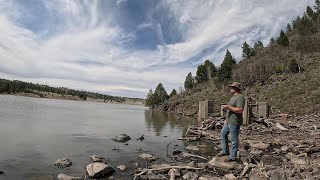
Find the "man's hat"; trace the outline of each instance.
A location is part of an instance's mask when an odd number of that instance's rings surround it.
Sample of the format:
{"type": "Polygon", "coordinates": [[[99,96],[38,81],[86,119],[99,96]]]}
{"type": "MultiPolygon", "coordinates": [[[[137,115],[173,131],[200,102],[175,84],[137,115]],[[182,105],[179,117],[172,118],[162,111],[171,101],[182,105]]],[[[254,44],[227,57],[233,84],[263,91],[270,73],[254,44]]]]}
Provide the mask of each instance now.
{"type": "Polygon", "coordinates": [[[234,82],[230,85],[228,86],[230,87],[234,87],[240,90],[241,90],[241,84],[238,82],[234,82]]]}

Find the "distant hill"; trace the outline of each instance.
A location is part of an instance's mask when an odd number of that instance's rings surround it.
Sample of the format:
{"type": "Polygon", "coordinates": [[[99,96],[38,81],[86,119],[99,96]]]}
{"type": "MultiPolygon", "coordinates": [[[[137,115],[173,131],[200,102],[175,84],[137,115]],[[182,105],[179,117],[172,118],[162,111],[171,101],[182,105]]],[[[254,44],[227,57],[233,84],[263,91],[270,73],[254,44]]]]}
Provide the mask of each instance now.
{"type": "Polygon", "coordinates": [[[70,89],[62,87],[51,87],[46,85],[30,83],[31,82],[26,82],[15,80],[0,79],[0,94],[8,94],[26,96],[45,98],[59,99],[78,100],[88,101],[105,102],[123,103],[134,104],[144,104],[145,99],[138,98],[134,98],[115,96],[108,95],[92,92],[78,90],[70,89]]]}
{"type": "Polygon", "coordinates": [[[195,85],[186,87],[192,87],[185,91],[171,97],[159,105],[153,105],[154,108],[163,111],[177,114],[192,115],[196,115],[198,110],[198,102],[207,99],[212,99],[216,101],[216,111],[218,112],[220,107],[219,105],[228,101],[230,97],[229,91],[226,85],[234,81],[238,81],[242,83],[245,89],[244,94],[249,97],[253,97],[260,101],[267,101],[271,106],[271,113],[275,114],[282,113],[288,113],[296,115],[308,114],[313,112],[320,111],[320,9],[320,2],[318,1],[315,11],[309,7],[302,17],[297,17],[293,23],[288,23],[286,30],[282,31],[278,37],[271,39],[269,44],[265,47],[261,44],[257,43],[252,48],[245,43],[242,48],[243,50],[243,59],[238,63],[234,65],[230,65],[226,68],[228,64],[224,62],[221,67],[217,68],[217,74],[211,78],[207,76],[205,65],[199,65],[196,77],[194,77],[195,85]],[[223,68],[228,70],[229,66],[232,69],[229,74],[220,70],[223,68]],[[196,81],[201,78],[202,82],[196,81]]]}

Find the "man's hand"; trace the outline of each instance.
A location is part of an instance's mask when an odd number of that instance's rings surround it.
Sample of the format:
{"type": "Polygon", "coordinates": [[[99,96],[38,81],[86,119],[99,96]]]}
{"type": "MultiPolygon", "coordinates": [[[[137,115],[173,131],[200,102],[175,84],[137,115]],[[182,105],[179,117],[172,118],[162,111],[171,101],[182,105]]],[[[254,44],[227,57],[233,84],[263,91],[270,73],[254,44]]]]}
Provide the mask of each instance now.
{"type": "Polygon", "coordinates": [[[224,110],[229,110],[230,108],[230,106],[228,105],[222,105],[222,106],[224,110]]]}

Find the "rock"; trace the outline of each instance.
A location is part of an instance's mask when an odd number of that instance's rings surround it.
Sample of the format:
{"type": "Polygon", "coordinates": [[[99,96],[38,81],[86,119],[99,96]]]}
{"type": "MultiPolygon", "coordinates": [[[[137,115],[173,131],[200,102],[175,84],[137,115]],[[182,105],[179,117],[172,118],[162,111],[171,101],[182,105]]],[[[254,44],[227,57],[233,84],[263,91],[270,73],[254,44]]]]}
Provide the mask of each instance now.
{"type": "Polygon", "coordinates": [[[224,177],[225,180],[236,180],[237,178],[233,175],[235,174],[226,174],[224,177]]]}
{"type": "Polygon", "coordinates": [[[307,163],[307,161],[303,158],[297,156],[291,153],[287,153],[285,156],[289,159],[290,159],[293,164],[298,165],[306,165],[307,163]]]}
{"type": "Polygon", "coordinates": [[[171,167],[171,165],[169,164],[153,164],[155,165],[151,165],[150,168],[153,169],[158,169],[171,167]]]}
{"type": "Polygon", "coordinates": [[[258,149],[263,151],[267,150],[270,146],[270,144],[261,142],[262,141],[257,142],[253,141],[248,141],[249,144],[251,148],[258,149]]]}
{"type": "Polygon", "coordinates": [[[183,152],[181,151],[176,149],[174,150],[173,150],[172,154],[174,155],[181,154],[183,152]]]}
{"type": "Polygon", "coordinates": [[[277,166],[281,164],[281,160],[280,158],[269,155],[263,155],[260,160],[260,163],[263,163],[263,165],[272,165],[277,166]]]}
{"type": "Polygon", "coordinates": [[[139,164],[137,163],[134,164],[135,167],[139,167],[139,164]]]}
{"type": "Polygon", "coordinates": [[[3,174],[5,173],[2,171],[0,171],[0,175],[3,174]]]}
{"type": "Polygon", "coordinates": [[[252,174],[251,176],[250,174],[249,180],[267,180],[267,178],[259,176],[258,174],[252,174]]]}
{"type": "Polygon", "coordinates": [[[109,180],[113,180],[114,178],[115,177],[111,176],[110,175],[109,180]]]}
{"type": "Polygon", "coordinates": [[[183,175],[182,179],[185,180],[197,180],[199,176],[197,173],[191,172],[187,172],[187,173],[183,175]]]}
{"type": "Polygon", "coordinates": [[[145,177],[149,180],[149,179],[152,180],[157,180],[168,179],[166,177],[160,174],[157,174],[157,175],[151,171],[149,173],[148,171],[145,177]]]}
{"type": "Polygon", "coordinates": [[[126,167],[125,165],[120,165],[116,168],[119,169],[121,171],[125,171],[126,167]]]}
{"type": "Polygon", "coordinates": [[[131,137],[125,134],[121,134],[113,138],[114,141],[119,142],[125,143],[126,142],[130,140],[131,138],[131,137]]]}
{"type": "Polygon", "coordinates": [[[303,180],[316,180],[314,176],[310,175],[306,175],[306,178],[303,180]]]}
{"type": "Polygon", "coordinates": [[[174,177],[178,177],[181,176],[180,171],[177,169],[170,169],[168,173],[168,175],[171,177],[169,178],[173,180],[176,178],[174,177]]]}
{"type": "Polygon", "coordinates": [[[82,180],[82,178],[81,177],[77,177],[71,176],[64,174],[59,174],[58,176],[58,180],[82,180]]]}
{"type": "Polygon", "coordinates": [[[186,150],[191,151],[199,151],[200,149],[199,150],[198,146],[188,146],[187,145],[186,150]]]}
{"type": "Polygon", "coordinates": [[[198,163],[196,164],[198,168],[203,168],[204,169],[208,167],[208,164],[206,163],[198,163]]]}
{"type": "Polygon", "coordinates": [[[48,175],[37,175],[39,176],[34,176],[27,179],[30,180],[54,180],[57,178],[52,177],[54,176],[48,175]]]}
{"type": "Polygon", "coordinates": [[[263,154],[263,151],[256,149],[252,149],[250,152],[250,154],[254,156],[259,158],[260,159],[263,154]]]}
{"type": "Polygon", "coordinates": [[[58,166],[58,168],[63,168],[71,166],[72,164],[71,160],[70,160],[66,158],[61,158],[63,159],[59,159],[53,164],[56,166],[58,166]]]}
{"type": "Polygon", "coordinates": [[[115,170],[111,167],[103,163],[95,162],[94,163],[90,163],[92,164],[87,165],[86,170],[87,168],[87,172],[89,176],[89,177],[94,178],[100,178],[104,177],[108,174],[114,171],[115,170]]]}
{"type": "Polygon", "coordinates": [[[105,162],[106,159],[103,157],[96,155],[92,155],[91,158],[93,161],[94,162],[105,162]]]}
{"type": "Polygon", "coordinates": [[[282,180],[285,178],[282,178],[278,172],[273,172],[270,178],[270,180],[282,180]]]}
{"type": "Polygon", "coordinates": [[[243,166],[242,165],[237,163],[238,162],[224,162],[225,159],[229,157],[223,156],[225,157],[216,157],[212,158],[212,160],[207,163],[215,167],[222,168],[228,170],[236,169],[237,170],[241,170],[243,166]]]}
{"type": "Polygon", "coordinates": [[[138,156],[140,159],[150,162],[155,161],[156,161],[156,157],[150,154],[144,153],[138,156]]]}
{"type": "Polygon", "coordinates": [[[287,153],[290,148],[291,147],[284,145],[286,146],[282,146],[281,149],[282,152],[287,153]]]}

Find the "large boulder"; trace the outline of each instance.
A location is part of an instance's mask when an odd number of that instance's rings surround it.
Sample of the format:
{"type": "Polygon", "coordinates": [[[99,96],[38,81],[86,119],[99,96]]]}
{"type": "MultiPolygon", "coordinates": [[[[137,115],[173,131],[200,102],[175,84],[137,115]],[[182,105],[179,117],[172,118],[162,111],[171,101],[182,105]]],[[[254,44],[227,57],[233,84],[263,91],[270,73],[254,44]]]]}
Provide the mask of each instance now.
{"type": "Polygon", "coordinates": [[[77,177],[71,176],[64,174],[59,174],[58,176],[58,180],[82,180],[82,178],[81,177],[77,177]]]}
{"type": "Polygon", "coordinates": [[[114,169],[111,167],[103,163],[95,162],[93,163],[92,163],[88,165],[87,164],[86,170],[87,168],[87,172],[90,178],[102,178],[111,173],[112,172],[114,172],[114,169]]]}
{"type": "Polygon", "coordinates": [[[113,138],[114,141],[119,142],[125,143],[126,142],[130,140],[131,138],[131,137],[125,134],[121,134],[113,138]]]}
{"type": "Polygon", "coordinates": [[[140,159],[150,162],[155,161],[156,161],[156,157],[150,154],[144,153],[138,156],[140,159]]]}
{"type": "Polygon", "coordinates": [[[63,159],[59,159],[53,164],[56,166],[58,166],[58,168],[63,168],[68,167],[72,165],[72,161],[71,160],[66,158],[61,158],[63,159]]]}

